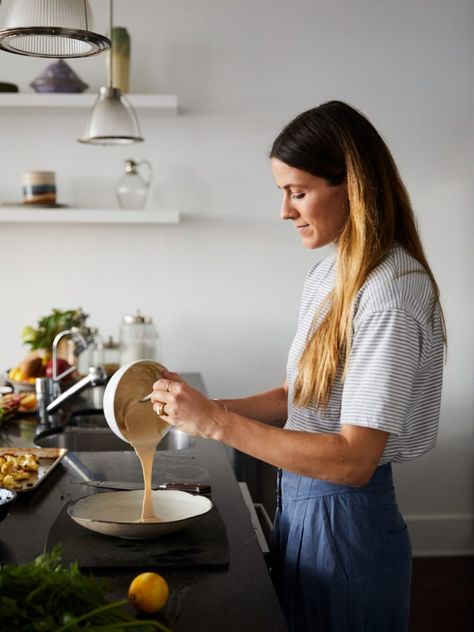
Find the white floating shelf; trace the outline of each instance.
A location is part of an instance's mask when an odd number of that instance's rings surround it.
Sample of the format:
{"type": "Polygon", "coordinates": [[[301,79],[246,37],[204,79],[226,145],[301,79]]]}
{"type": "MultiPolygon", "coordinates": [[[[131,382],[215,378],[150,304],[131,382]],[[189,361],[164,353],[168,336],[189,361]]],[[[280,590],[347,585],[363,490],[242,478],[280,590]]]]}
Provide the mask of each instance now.
{"type": "Polygon", "coordinates": [[[27,223],[58,224],[62,223],[77,224],[81,223],[88,224],[177,224],[180,220],[180,211],[162,210],[129,211],[118,209],[43,209],[39,208],[29,209],[3,207],[0,211],[0,223],[27,223]]]}
{"type": "MultiPolygon", "coordinates": [[[[80,94],[64,93],[45,94],[31,93],[0,93],[0,107],[49,108],[91,108],[97,97],[98,93],[89,92],[80,94]]],[[[149,109],[158,111],[168,114],[176,114],[178,110],[178,100],[176,95],[156,94],[125,94],[126,97],[134,108],[139,109],[149,109]]]]}

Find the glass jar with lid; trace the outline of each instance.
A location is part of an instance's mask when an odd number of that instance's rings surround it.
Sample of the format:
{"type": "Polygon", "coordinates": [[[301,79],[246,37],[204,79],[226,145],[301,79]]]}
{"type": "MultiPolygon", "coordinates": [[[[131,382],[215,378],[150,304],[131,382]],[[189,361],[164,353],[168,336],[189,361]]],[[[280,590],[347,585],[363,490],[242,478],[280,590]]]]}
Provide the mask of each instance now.
{"type": "Polygon", "coordinates": [[[143,359],[160,360],[159,339],[151,317],[143,315],[137,310],[135,314],[124,316],[122,322],[120,329],[120,365],[123,366],[132,362],[143,359]]]}

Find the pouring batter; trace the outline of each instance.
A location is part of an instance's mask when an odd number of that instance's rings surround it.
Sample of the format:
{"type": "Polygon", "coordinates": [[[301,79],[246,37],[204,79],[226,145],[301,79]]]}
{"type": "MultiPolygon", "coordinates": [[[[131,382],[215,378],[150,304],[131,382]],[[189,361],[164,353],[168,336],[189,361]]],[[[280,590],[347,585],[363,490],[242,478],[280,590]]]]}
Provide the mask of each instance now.
{"type": "Polygon", "coordinates": [[[157,446],[169,428],[169,424],[161,417],[156,415],[150,401],[142,402],[145,396],[149,394],[153,383],[161,377],[165,368],[156,362],[149,361],[143,361],[130,367],[126,373],[126,379],[121,379],[114,398],[114,412],[116,421],[122,434],[133,447],[141,463],[144,481],[144,493],[141,516],[137,522],[157,522],[162,520],[154,513],[152,497],[152,472],[153,462],[157,446]]]}

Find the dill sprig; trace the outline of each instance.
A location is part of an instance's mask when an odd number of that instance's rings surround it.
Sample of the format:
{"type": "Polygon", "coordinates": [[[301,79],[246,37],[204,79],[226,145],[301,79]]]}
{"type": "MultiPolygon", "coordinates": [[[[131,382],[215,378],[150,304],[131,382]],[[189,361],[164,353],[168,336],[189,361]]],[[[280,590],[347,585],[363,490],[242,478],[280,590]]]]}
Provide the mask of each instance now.
{"type": "Polygon", "coordinates": [[[124,630],[130,630],[138,632],[149,632],[153,630],[170,631],[167,627],[155,620],[140,620],[127,613],[124,607],[129,600],[109,602],[107,598],[108,582],[104,579],[82,573],[75,562],[66,567],[62,565],[60,548],[55,548],[52,552],[43,554],[31,562],[20,565],[5,565],[0,568],[0,631],[31,632],[77,632],[84,629],[90,632],[112,632],[124,630]]]}

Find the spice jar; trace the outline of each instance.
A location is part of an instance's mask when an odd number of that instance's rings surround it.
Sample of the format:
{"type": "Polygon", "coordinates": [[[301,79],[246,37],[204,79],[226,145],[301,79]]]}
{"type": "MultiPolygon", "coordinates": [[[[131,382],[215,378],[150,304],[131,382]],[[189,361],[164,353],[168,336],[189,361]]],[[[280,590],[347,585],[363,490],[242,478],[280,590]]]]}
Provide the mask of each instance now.
{"type": "Polygon", "coordinates": [[[120,367],[120,346],[118,341],[114,340],[112,336],[108,336],[110,337],[102,344],[103,366],[106,372],[108,377],[112,376],[120,367]]]}
{"type": "Polygon", "coordinates": [[[144,359],[159,360],[159,354],[158,335],[154,327],[151,317],[142,315],[138,309],[135,314],[124,316],[120,329],[120,365],[123,366],[135,361],[144,359]]]}

